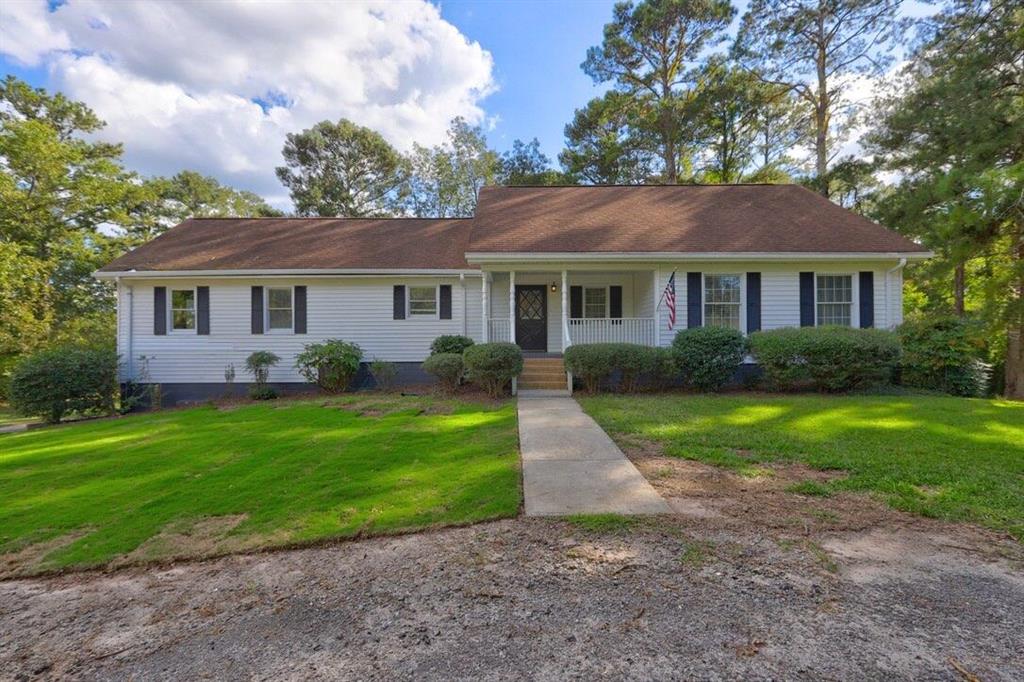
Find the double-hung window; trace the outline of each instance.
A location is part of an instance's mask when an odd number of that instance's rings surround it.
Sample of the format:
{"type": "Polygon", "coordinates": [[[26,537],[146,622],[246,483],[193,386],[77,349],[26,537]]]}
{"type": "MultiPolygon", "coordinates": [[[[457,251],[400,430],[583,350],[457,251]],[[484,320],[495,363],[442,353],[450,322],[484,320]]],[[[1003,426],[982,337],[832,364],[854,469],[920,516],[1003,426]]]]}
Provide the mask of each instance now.
{"type": "Polygon", "coordinates": [[[293,289],[289,287],[267,287],[267,327],[268,331],[283,330],[293,330],[293,289]]]}
{"type": "Polygon", "coordinates": [[[408,289],[408,313],[410,317],[436,317],[438,313],[438,288],[435,286],[410,286],[408,289]]]}
{"type": "Polygon", "coordinates": [[[816,322],[818,326],[827,325],[852,326],[853,290],[852,275],[816,275],[816,322]]]}
{"type": "Polygon", "coordinates": [[[172,289],[170,312],[172,330],[194,330],[196,326],[196,298],[194,289],[172,289]]]}
{"type": "Polygon", "coordinates": [[[741,324],[741,276],[737,274],[705,274],[704,279],[704,325],[711,327],[724,327],[742,331],[741,324]]]}
{"type": "Polygon", "coordinates": [[[583,313],[585,318],[603,318],[607,317],[607,289],[603,287],[586,287],[583,292],[584,294],[584,308],[583,313]]]}

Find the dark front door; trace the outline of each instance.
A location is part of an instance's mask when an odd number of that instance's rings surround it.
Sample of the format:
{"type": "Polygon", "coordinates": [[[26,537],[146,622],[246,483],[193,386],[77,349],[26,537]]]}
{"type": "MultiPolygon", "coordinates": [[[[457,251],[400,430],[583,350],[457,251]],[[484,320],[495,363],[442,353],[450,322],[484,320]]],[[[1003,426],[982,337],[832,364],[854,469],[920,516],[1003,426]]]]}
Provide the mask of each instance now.
{"type": "Polygon", "coordinates": [[[525,285],[516,287],[515,341],[524,351],[547,351],[547,324],[546,287],[542,285],[525,285]]]}

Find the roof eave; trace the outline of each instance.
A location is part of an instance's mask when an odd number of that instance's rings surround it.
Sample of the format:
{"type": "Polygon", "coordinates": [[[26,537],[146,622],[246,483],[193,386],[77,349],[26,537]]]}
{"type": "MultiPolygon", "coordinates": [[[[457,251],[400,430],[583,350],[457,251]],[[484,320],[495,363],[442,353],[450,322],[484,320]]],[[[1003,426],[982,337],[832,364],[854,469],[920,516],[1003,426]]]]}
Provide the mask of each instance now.
{"type": "Polygon", "coordinates": [[[547,261],[632,262],[644,262],[670,260],[705,261],[826,261],[871,260],[887,261],[903,259],[912,260],[923,260],[935,255],[929,251],[866,252],[771,252],[466,252],[466,260],[471,264],[479,264],[514,261],[533,262],[547,261]]]}
{"type": "Polygon", "coordinates": [[[138,270],[108,271],[98,270],[92,273],[95,278],[103,280],[128,279],[182,278],[250,278],[314,277],[379,276],[415,277],[420,276],[481,276],[481,271],[477,269],[381,268],[326,268],[308,269],[291,268],[287,269],[247,269],[225,270],[138,270]]]}

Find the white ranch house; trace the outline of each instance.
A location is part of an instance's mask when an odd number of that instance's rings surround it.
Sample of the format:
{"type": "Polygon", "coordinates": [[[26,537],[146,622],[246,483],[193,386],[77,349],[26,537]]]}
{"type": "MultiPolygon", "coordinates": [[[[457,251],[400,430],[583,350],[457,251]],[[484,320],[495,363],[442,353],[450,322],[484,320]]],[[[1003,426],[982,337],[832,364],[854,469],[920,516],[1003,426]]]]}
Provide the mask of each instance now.
{"type": "Polygon", "coordinates": [[[244,359],[255,350],[273,350],[283,361],[271,370],[271,381],[287,389],[303,382],[292,363],[305,344],[336,337],[360,344],[366,358],[396,362],[402,382],[428,381],[420,368],[432,340],[441,334],[464,334],[478,341],[515,341],[527,355],[558,356],[572,344],[614,341],[666,347],[680,328],[715,324],[749,332],[780,327],[825,324],[889,328],[901,323],[903,266],[910,260],[932,255],[916,244],[805,189],[787,185],[732,185],[722,186],[568,187],[483,188],[475,218],[455,220],[397,219],[192,219],[102,268],[96,276],[118,282],[118,348],[123,360],[122,378],[159,383],[171,402],[218,396],[225,390],[225,369],[234,366],[238,383],[245,384],[244,359]],[[663,293],[675,273],[675,324],[663,293]]]}

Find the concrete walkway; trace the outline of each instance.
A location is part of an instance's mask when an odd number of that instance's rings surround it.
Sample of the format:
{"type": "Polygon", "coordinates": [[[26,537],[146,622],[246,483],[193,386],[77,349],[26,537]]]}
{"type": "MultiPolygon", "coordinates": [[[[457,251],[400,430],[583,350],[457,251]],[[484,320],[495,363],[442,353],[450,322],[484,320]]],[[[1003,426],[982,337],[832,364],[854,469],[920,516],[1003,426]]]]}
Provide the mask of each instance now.
{"type": "Polygon", "coordinates": [[[525,514],[533,516],[605,513],[633,514],[649,514],[670,513],[669,507],[605,432],[589,417],[571,397],[520,397],[518,401],[519,429],[523,468],[525,514]]]}

